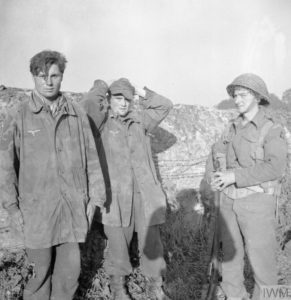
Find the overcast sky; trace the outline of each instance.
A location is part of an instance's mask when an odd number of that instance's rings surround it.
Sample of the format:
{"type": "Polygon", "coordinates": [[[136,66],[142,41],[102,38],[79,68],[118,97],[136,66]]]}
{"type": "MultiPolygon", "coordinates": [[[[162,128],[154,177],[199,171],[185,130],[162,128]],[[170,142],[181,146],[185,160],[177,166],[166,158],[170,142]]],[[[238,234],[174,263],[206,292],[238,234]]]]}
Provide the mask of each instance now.
{"type": "Polygon", "coordinates": [[[89,90],[94,80],[100,78],[108,82],[125,76],[140,86],[146,86],[172,99],[174,103],[193,104],[212,106],[227,98],[225,87],[238,75],[244,72],[255,72],[265,80],[270,91],[281,97],[284,90],[291,88],[291,0],[285,0],[97,0],[0,0],[0,84],[13,87],[32,88],[33,86],[29,70],[29,59],[40,50],[49,49],[63,52],[69,61],[64,77],[62,89],[66,91],[84,92],[89,90]]]}

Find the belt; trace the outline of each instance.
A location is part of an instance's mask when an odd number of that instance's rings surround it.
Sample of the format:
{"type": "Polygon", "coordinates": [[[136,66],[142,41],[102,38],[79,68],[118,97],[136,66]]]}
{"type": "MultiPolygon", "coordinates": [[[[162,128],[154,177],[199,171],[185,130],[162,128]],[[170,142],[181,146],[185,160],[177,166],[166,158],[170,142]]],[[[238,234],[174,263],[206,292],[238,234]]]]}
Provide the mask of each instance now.
{"type": "Polygon", "coordinates": [[[243,188],[238,188],[234,186],[236,185],[231,185],[223,190],[223,193],[227,195],[229,197],[233,199],[236,199],[243,198],[249,195],[256,193],[264,193],[270,195],[274,195],[275,193],[275,189],[274,187],[270,187],[266,188],[265,189],[258,185],[254,186],[247,187],[243,188]]]}

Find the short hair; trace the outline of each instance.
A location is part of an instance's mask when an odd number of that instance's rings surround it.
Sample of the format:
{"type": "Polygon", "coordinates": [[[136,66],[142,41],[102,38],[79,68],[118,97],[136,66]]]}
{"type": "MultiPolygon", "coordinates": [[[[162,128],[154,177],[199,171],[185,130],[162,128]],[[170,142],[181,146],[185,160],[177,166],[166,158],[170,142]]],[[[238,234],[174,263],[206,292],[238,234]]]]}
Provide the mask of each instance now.
{"type": "Polygon", "coordinates": [[[47,74],[51,66],[51,65],[55,64],[58,65],[60,71],[63,75],[66,65],[67,61],[64,55],[56,51],[46,50],[45,50],[38,53],[31,58],[30,63],[30,71],[32,75],[37,76],[41,71],[47,74]]]}

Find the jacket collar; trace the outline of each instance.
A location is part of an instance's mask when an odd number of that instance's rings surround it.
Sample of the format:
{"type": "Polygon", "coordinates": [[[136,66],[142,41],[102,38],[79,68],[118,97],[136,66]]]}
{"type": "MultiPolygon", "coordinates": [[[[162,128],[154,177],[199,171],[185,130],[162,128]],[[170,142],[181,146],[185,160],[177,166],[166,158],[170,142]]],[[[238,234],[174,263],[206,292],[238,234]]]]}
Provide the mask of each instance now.
{"type": "MultiPolygon", "coordinates": [[[[29,106],[32,112],[34,113],[38,113],[42,110],[49,110],[49,109],[41,97],[35,90],[31,92],[31,98],[30,96],[29,106]]],[[[71,102],[67,100],[63,93],[60,93],[59,98],[60,96],[59,102],[60,110],[61,114],[67,114],[75,116],[77,115],[75,110],[71,102]]]]}
{"type": "Polygon", "coordinates": [[[29,103],[29,107],[33,113],[39,113],[42,109],[46,109],[44,105],[44,103],[41,99],[39,95],[37,94],[35,90],[31,92],[29,103]]]}
{"type": "Polygon", "coordinates": [[[67,114],[73,116],[77,116],[76,110],[75,109],[71,101],[67,99],[64,95],[65,94],[62,94],[62,98],[59,100],[63,103],[60,103],[61,107],[61,114],[67,114]]]}
{"type": "Polygon", "coordinates": [[[138,113],[135,111],[130,110],[125,116],[116,116],[111,109],[109,109],[108,114],[109,118],[112,118],[118,120],[122,123],[128,124],[135,123],[141,123],[140,117],[138,113]]]}
{"type": "Polygon", "coordinates": [[[257,128],[259,128],[263,125],[265,118],[265,111],[263,109],[259,109],[259,111],[258,112],[250,122],[254,124],[257,128]]]}
{"type": "MultiPolygon", "coordinates": [[[[260,128],[264,123],[265,117],[266,119],[266,114],[265,109],[261,108],[260,108],[256,115],[254,117],[249,123],[254,124],[256,128],[260,128]]],[[[241,114],[233,123],[236,128],[239,126],[241,126],[242,118],[241,114]]]]}

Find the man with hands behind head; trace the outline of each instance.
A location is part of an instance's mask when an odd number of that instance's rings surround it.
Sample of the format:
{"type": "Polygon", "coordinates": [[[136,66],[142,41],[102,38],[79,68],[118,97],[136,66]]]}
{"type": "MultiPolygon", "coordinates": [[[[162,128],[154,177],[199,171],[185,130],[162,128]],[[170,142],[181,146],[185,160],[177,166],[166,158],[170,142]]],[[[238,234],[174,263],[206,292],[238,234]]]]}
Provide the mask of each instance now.
{"type": "MultiPolygon", "coordinates": [[[[103,124],[101,131],[101,140],[104,151],[99,152],[101,163],[106,165],[104,176],[110,180],[106,182],[107,196],[105,208],[100,215],[99,220],[104,226],[104,231],[108,241],[108,249],[104,265],[105,269],[110,276],[110,286],[114,299],[130,299],[126,287],[126,277],[133,271],[130,261],[129,250],[134,232],[137,231],[141,270],[148,277],[151,295],[159,299],[166,299],[162,287],[162,275],[165,270],[166,266],[163,256],[163,247],[160,236],[159,225],[165,222],[166,199],[157,176],[152,156],[150,142],[150,133],[167,115],[172,107],[171,101],[146,88],[141,88],[134,86],[125,78],[121,78],[110,85],[108,91],[108,109],[105,114],[95,111],[87,111],[89,118],[97,120],[95,124],[103,124]],[[132,109],[133,100],[135,95],[140,98],[141,110],[132,109]],[[106,118],[103,123],[102,118],[106,118]]],[[[101,99],[95,96],[95,102],[101,99]]],[[[93,93],[90,101],[94,101],[93,93]]],[[[88,102],[89,96],[83,101],[88,102]]]]}

